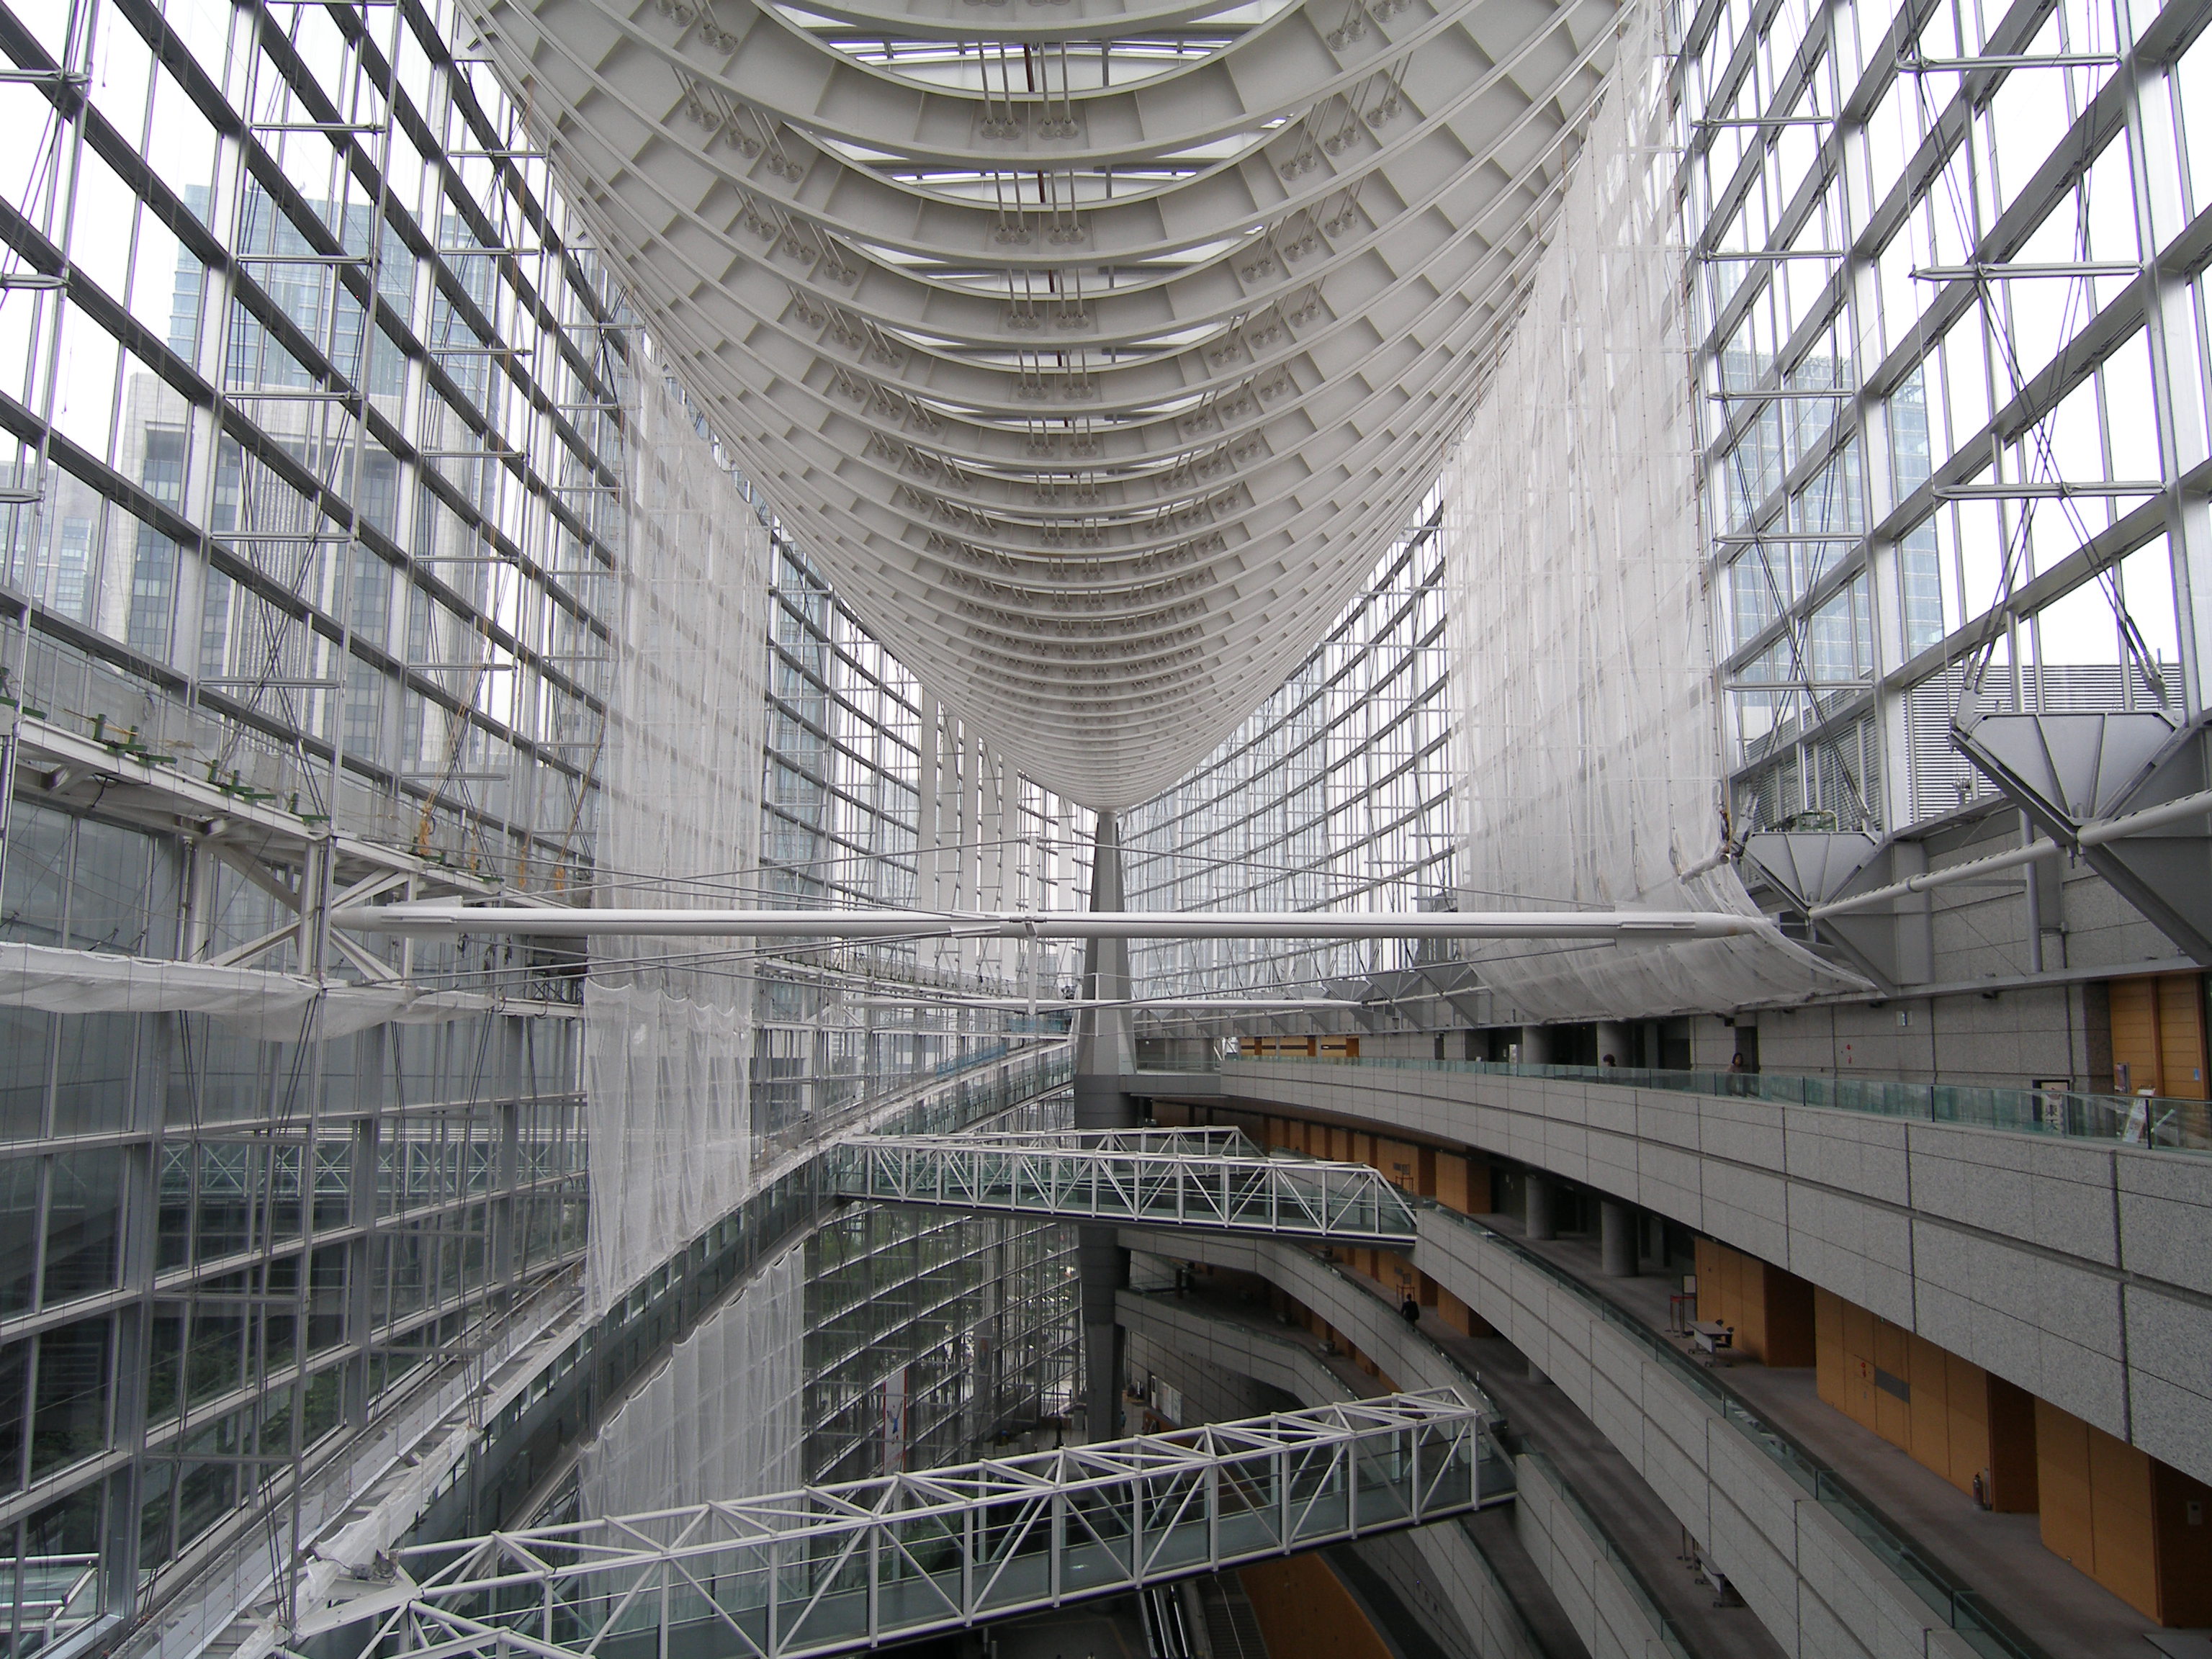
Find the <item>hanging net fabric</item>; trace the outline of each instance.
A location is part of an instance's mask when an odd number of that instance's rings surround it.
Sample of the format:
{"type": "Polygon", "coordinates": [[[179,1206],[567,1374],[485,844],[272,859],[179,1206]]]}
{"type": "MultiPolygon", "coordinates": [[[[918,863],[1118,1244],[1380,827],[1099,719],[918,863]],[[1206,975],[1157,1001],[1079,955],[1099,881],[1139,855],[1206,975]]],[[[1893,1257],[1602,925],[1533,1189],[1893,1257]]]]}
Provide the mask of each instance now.
{"type": "MultiPolygon", "coordinates": [[[[1462,908],[1640,908],[1758,914],[1732,864],[1697,496],[1695,392],[1686,343],[1685,264],[1672,205],[1673,159],[1660,7],[1644,3],[1623,14],[1621,47],[1586,145],[1569,172],[1558,224],[1532,276],[1527,302],[1444,479],[1462,836],[1462,908]]],[[[1504,941],[1468,947],[1486,983],[1531,1020],[1644,1016],[1784,1000],[1863,986],[1776,933],[1675,945],[1579,947],[1504,941]]]]}
{"type": "Polygon", "coordinates": [[[804,1246],[786,1251],[672,1351],[666,1364],[632,1393],[582,1454],[578,1471],[583,1516],[629,1515],[797,1488],[805,1483],[804,1246]]]}
{"type": "MultiPolygon", "coordinates": [[[[597,841],[601,902],[630,908],[745,902],[757,879],[765,690],[769,532],[716,450],[701,434],[682,397],[648,360],[631,377],[627,544],[597,841]]],[[[755,1146],[750,1097],[753,981],[741,956],[676,940],[619,937],[594,940],[585,995],[591,1206],[588,1283],[594,1307],[603,1307],[738,1204],[748,1191],[755,1146]]]]}

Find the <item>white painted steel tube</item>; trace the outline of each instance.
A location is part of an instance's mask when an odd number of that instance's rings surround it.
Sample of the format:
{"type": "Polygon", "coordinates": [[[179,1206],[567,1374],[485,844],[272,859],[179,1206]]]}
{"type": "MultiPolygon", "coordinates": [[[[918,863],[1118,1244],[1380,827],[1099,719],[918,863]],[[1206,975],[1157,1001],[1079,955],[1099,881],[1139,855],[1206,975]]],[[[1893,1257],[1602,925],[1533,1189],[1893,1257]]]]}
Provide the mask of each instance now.
{"type": "MultiPolygon", "coordinates": [[[[2039,838],[2024,847],[1925,873],[1814,908],[1808,914],[1813,921],[1869,908],[1895,898],[1972,879],[2057,855],[2070,849],[2060,842],[2039,838]]],[[[2130,814],[2085,824],[2074,839],[2081,848],[2098,846],[2212,812],[2212,792],[2205,790],[2130,814]]]]}
{"type": "Polygon", "coordinates": [[[1976,878],[2040,860],[2066,850],[2057,842],[2040,838],[2028,846],[1919,875],[1813,908],[1808,915],[1814,921],[1871,908],[1896,898],[1976,878]]]}
{"type": "Polygon", "coordinates": [[[362,933],[653,936],[656,937],[887,939],[961,937],[1076,940],[1093,939],[1347,939],[1393,938],[1653,940],[1729,937],[1766,932],[1775,925],[1765,917],[1706,912],[959,912],[723,909],[568,909],[440,903],[398,903],[333,910],[333,925],[362,933]]]}
{"type": "Polygon", "coordinates": [[[2095,846],[2212,812],[2212,789],[2197,793],[2128,815],[2084,825],[2075,839],[2082,846],[2095,846]]]}

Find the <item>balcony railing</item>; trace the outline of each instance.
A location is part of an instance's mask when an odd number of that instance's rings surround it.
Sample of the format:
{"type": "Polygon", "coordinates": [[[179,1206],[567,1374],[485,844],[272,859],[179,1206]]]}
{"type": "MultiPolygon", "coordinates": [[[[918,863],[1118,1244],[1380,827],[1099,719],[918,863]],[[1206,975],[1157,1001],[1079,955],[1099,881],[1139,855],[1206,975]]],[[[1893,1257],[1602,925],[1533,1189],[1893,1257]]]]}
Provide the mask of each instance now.
{"type": "Polygon", "coordinates": [[[2107,1142],[2159,1150],[2212,1152],[2212,1102],[2168,1097],[1904,1082],[1828,1076],[1412,1059],[1267,1054],[1237,1057],[1231,1063],[1328,1066],[1443,1072],[1644,1088],[1863,1113],[1875,1115],[2107,1142]]]}
{"type": "Polygon", "coordinates": [[[1468,1215],[1422,1199],[1422,1216],[1465,1229],[1544,1281],[1549,1290],[1572,1297],[1588,1312],[1636,1340],[1673,1382],[1685,1388],[1838,1521],[1984,1659],[2049,1659],[2049,1654],[2003,1615],[1985,1594],[1972,1588],[1848,1483],[1832,1466],[1756,1410],[1751,1403],[1647,1323],[1519,1240],[1498,1232],[1468,1215]]]}

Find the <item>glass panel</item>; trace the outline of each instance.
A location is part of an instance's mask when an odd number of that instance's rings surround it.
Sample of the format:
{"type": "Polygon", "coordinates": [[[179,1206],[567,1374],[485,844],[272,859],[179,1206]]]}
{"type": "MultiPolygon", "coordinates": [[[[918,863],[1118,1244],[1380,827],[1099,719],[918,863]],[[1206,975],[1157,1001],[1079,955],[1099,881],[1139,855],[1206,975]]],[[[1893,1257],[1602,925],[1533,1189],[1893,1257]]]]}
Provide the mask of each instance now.
{"type": "Polygon", "coordinates": [[[100,1451],[107,1438],[112,1320],[104,1316],[43,1333],[37,1340],[36,1380],[31,1438],[30,1477],[34,1480],[100,1451]]]}
{"type": "Polygon", "coordinates": [[[126,1189],[126,1154],[118,1149],[64,1152],[52,1158],[49,1176],[43,1299],[46,1305],[113,1288],[118,1273],[123,1203],[126,1189]]]}

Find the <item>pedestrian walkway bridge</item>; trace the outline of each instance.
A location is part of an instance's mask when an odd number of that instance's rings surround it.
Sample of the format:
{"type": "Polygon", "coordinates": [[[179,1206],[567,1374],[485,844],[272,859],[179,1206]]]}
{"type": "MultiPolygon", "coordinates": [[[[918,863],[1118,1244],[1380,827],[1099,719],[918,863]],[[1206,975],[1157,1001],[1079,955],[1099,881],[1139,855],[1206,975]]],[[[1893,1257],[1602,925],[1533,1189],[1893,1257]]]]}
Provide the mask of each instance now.
{"type": "Polygon", "coordinates": [[[839,1192],[856,1198],[1064,1218],[1313,1239],[1358,1245],[1411,1246],[1417,1233],[1409,1201],[1371,1165],[1265,1156],[1239,1135],[1177,1130],[1126,1131],[854,1137],[838,1148],[832,1163],[839,1192]]]}
{"type": "Polygon", "coordinates": [[[965,1626],[1446,1518],[1479,1507],[1494,1444],[1485,1433],[1483,1408],[1457,1389],[1437,1389],[1037,1454],[631,1516],[604,1518],[401,1550],[390,1581],[353,1583],[354,1597],[302,1608],[283,1650],[321,1659],[806,1659],[965,1626]]]}

